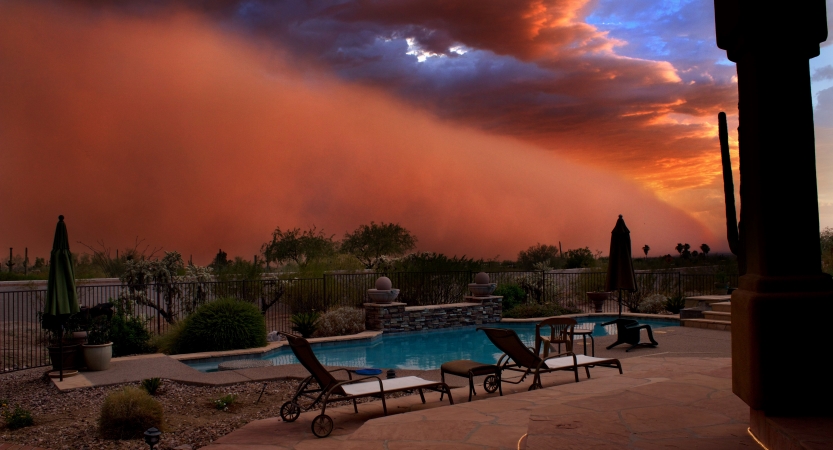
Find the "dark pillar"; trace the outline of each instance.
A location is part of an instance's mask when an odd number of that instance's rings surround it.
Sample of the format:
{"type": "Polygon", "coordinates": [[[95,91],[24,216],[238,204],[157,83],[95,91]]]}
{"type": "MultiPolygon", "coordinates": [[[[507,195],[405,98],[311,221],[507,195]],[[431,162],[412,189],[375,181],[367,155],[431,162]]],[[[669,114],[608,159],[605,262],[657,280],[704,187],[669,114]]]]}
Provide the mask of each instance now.
{"type": "Polygon", "coordinates": [[[833,280],[821,271],[813,118],[810,84],[809,59],[819,54],[819,43],[827,39],[825,0],[809,0],[771,3],[745,0],[715,0],[717,43],[737,65],[739,98],[740,184],[740,248],[745,250],[746,271],[732,297],[733,391],[751,407],[753,432],[764,417],[830,415],[833,390],[829,372],[812,362],[826,357],[830,322],[833,318],[833,280]]]}

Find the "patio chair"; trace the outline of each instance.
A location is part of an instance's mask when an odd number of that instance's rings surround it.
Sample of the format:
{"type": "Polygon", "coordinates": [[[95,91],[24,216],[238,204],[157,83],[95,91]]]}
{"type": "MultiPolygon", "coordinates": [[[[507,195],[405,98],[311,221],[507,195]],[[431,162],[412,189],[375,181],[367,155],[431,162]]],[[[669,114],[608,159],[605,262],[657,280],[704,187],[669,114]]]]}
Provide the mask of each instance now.
{"type": "Polygon", "coordinates": [[[602,324],[602,326],[613,325],[615,324],[617,328],[617,340],[612,344],[605,348],[609,349],[621,344],[626,343],[632,345],[625,351],[628,352],[637,347],[643,346],[654,348],[659,344],[654,340],[652,330],[650,325],[644,324],[640,325],[638,321],[631,319],[618,318],[602,324]],[[642,329],[646,329],[650,343],[644,343],[640,342],[642,329]]]}
{"type": "Polygon", "coordinates": [[[565,318],[557,317],[544,320],[536,325],[534,350],[537,355],[542,355],[543,358],[548,358],[550,350],[554,350],[561,355],[561,346],[564,345],[567,353],[573,353],[573,340],[572,336],[577,322],[571,318],[565,318]],[[541,330],[549,328],[549,337],[541,336],[541,330]]]}
{"type": "Polygon", "coordinates": [[[423,388],[447,394],[450,404],[454,404],[448,385],[442,382],[432,381],[413,376],[383,380],[375,375],[352,379],[352,371],[342,368],[327,370],[316,357],[308,341],[301,337],[287,333],[280,333],[286,337],[291,349],[301,364],[312,374],[301,382],[293,398],[282,405],[280,411],[281,418],[287,422],[294,422],[302,411],[308,411],[321,406],[321,413],[313,419],[311,427],[314,435],[320,438],[328,436],[333,431],[333,420],[325,414],[327,403],[335,401],[353,400],[354,412],[358,413],[356,399],[366,397],[376,397],[381,398],[384,414],[387,415],[385,395],[397,392],[417,390],[423,403],[425,403],[423,388]],[[339,371],[347,372],[348,380],[338,380],[332,374],[339,371]],[[312,402],[303,406],[297,401],[302,397],[312,402]],[[310,386],[314,382],[316,386],[310,386]]]}
{"type": "Polygon", "coordinates": [[[575,375],[575,381],[579,382],[578,368],[584,367],[587,378],[590,378],[589,368],[596,366],[616,368],[622,373],[622,367],[618,359],[589,357],[585,355],[577,355],[571,351],[557,354],[542,358],[537,354],[535,349],[525,346],[514,330],[502,328],[492,328],[482,327],[477,329],[484,331],[492,343],[504,353],[499,359],[497,364],[502,371],[507,370],[523,373],[518,381],[512,381],[502,377],[500,381],[515,384],[521,384],[529,373],[533,375],[533,381],[529,390],[542,388],[540,374],[562,370],[572,371],[575,375]]]}

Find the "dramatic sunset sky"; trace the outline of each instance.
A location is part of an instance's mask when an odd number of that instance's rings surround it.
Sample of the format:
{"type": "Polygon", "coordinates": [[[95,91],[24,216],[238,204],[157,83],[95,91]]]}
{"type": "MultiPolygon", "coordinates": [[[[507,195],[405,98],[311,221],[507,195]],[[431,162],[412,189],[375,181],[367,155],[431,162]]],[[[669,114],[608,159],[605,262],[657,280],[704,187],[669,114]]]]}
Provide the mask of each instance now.
{"type": "MultiPolygon", "coordinates": [[[[716,251],[726,251],[717,113],[728,113],[733,158],[737,158],[736,68],[715,45],[712,0],[298,0],[0,1],[0,249],[29,247],[30,256],[47,256],[58,214],[65,214],[74,251],[84,250],[76,241],[125,248],[138,236],[154,247],[178,251],[205,265],[219,249],[251,259],[274,228],[317,226],[338,237],[369,221],[398,222],[419,236],[419,250],[487,258],[514,259],[519,251],[539,242],[607,252],[611,228],[622,213],[631,231],[635,254],[646,243],[655,255],[673,253],[676,242],[707,243],[716,251]]],[[[811,60],[822,228],[833,223],[833,52],[824,46],[821,57],[811,60]]]]}

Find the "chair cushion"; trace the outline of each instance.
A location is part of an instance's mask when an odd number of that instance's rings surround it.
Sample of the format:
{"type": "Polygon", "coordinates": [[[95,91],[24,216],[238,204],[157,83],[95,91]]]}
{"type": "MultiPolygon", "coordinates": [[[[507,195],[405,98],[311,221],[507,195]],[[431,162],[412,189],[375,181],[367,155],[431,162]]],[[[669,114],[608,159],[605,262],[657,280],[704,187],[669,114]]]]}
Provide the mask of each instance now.
{"type": "MultiPolygon", "coordinates": [[[[383,379],[382,382],[385,392],[391,392],[426,386],[433,386],[440,383],[413,376],[399,378],[383,379]]],[[[364,382],[342,385],[342,388],[347,395],[366,395],[380,393],[379,384],[377,380],[370,380],[364,382]]]]}
{"type": "MultiPolygon", "coordinates": [[[[565,357],[554,358],[546,361],[547,367],[551,369],[558,369],[572,367],[573,365],[573,358],[570,356],[563,356],[565,357]]],[[[582,366],[591,365],[610,362],[614,360],[607,358],[602,358],[586,356],[579,353],[576,357],[577,366],[582,366]]]]}

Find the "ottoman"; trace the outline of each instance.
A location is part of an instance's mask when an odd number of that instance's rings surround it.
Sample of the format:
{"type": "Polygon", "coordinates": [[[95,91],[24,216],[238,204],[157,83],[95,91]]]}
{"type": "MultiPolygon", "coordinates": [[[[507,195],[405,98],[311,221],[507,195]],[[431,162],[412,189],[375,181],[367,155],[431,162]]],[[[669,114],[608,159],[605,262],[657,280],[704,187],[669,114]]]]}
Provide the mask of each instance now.
{"type": "Polygon", "coordinates": [[[462,377],[467,377],[469,380],[469,401],[471,401],[472,394],[476,395],[473,380],[474,376],[488,375],[484,381],[484,388],[489,394],[499,390],[502,397],[502,391],[500,373],[501,372],[498,366],[493,364],[486,364],[470,360],[457,360],[444,363],[441,367],[441,378],[444,383],[446,373],[462,377]]]}

